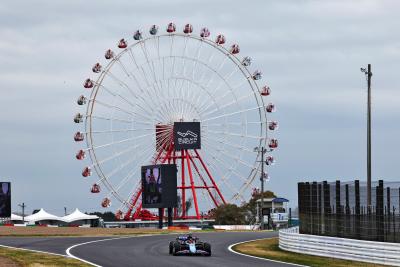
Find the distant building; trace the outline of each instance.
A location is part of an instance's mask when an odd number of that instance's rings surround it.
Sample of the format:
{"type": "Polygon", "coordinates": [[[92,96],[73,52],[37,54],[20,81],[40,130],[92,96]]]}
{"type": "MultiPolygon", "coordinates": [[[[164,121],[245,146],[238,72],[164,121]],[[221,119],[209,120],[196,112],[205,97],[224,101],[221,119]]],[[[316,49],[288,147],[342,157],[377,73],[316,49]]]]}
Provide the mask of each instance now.
{"type": "MultiPolygon", "coordinates": [[[[264,219],[264,224],[274,228],[285,228],[288,226],[289,216],[289,211],[288,206],[289,200],[281,197],[274,198],[263,198],[263,204],[262,211],[264,219]]],[[[257,210],[260,210],[261,203],[261,199],[257,199],[257,210]]]]}

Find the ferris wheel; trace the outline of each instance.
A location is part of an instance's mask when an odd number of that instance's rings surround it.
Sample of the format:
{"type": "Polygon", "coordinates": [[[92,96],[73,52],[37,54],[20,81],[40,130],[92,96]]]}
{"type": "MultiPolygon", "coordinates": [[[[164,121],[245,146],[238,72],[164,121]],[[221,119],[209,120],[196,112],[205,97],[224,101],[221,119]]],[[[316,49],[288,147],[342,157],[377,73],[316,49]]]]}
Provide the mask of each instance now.
{"type": "MultiPolygon", "coordinates": [[[[271,151],[279,146],[276,138],[269,138],[269,132],[277,129],[279,123],[267,119],[267,114],[275,111],[275,105],[267,100],[271,92],[269,87],[262,82],[262,73],[258,70],[251,70],[251,57],[240,55],[239,44],[226,45],[228,40],[222,33],[211,39],[209,29],[203,28],[196,34],[191,24],[186,24],[180,33],[174,23],[169,23],[165,31],[154,25],[145,30],[138,30],[133,33],[133,38],[124,38],[118,41],[115,48],[106,50],[102,61],[94,64],[92,68],[93,76],[84,81],[85,92],[76,101],[87,109],[76,114],[73,121],[83,125],[73,138],[77,142],[86,141],[87,146],[78,150],[76,157],[79,161],[88,158],[92,161],[83,167],[82,176],[93,180],[90,192],[105,194],[100,205],[105,208],[116,203],[117,217],[129,220],[141,218],[154,219],[152,214],[141,208],[141,165],[175,163],[178,167],[178,192],[183,208],[173,214],[177,218],[200,218],[201,211],[208,211],[223,203],[240,203],[248,199],[260,176],[260,154],[254,152],[254,147],[267,146],[271,151]],[[201,150],[175,150],[172,136],[175,122],[200,122],[201,136],[201,150]],[[184,206],[189,198],[194,203],[191,216],[184,206]]],[[[272,165],[275,160],[269,153],[265,164],[272,165]]]]}

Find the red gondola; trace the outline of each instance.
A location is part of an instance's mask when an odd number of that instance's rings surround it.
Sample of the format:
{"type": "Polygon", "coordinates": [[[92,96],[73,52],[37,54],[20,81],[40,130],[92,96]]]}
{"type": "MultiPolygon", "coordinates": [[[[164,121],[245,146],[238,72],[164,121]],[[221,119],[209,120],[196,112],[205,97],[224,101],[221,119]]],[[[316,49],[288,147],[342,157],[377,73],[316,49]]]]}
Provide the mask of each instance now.
{"type": "Polygon", "coordinates": [[[266,165],[273,165],[275,163],[275,159],[271,156],[267,156],[265,161],[266,165]]]}
{"type": "Polygon", "coordinates": [[[91,176],[92,172],[90,167],[85,167],[82,172],[82,176],[85,177],[91,176]]]}
{"type": "Polygon", "coordinates": [[[271,91],[270,87],[266,86],[263,86],[263,87],[260,93],[262,96],[266,96],[270,95],[271,91]]]}
{"type": "Polygon", "coordinates": [[[83,150],[79,150],[76,155],[76,159],[81,160],[83,160],[84,159],[86,155],[85,156],[85,151],[83,150]]]}
{"type": "Polygon", "coordinates": [[[110,59],[114,57],[114,54],[112,50],[110,49],[108,49],[105,53],[105,57],[106,59],[110,59]]]}
{"type": "Polygon", "coordinates": [[[79,113],[77,113],[74,117],[74,121],[75,123],[79,123],[83,122],[83,115],[79,113]]]}
{"type": "Polygon", "coordinates": [[[274,149],[278,147],[278,140],[276,139],[270,139],[269,143],[268,144],[269,148],[274,149]]]}
{"type": "Polygon", "coordinates": [[[205,27],[201,29],[200,33],[200,37],[205,38],[209,37],[210,36],[210,32],[208,28],[205,27]]]}
{"type": "Polygon", "coordinates": [[[230,49],[230,53],[234,54],[238,54],[240,51],[239,45],[237,44],[233,44],[230,49]]]}
{"type": "Polygon", "coordinates": [[[278,122],[274,121],[270,121],[268,124],[268,129],[271,130],[276,130],[278,127],[278,122]]]}
{"type": "Polygon", "coordinates": [[[81,97],[80,95],[77,101],[78,106],[79,105],[83,105],[87,103],[87,100],[85,96],[81,95],[81,97]]]}
{"type": "Polygon", "coordinates": [[[104,198],[102,201],[101,206],[104,208],[110,207],[111,205],[111,200],[108,198],[104,198]]]}
{"type": "Polygon", "coordinates": [[[186,24],[183,31],[185,34],[189,34],[193,32],[193,26],[190,24],[186,24]]]}
{"type": "Polygon", "coordinates": [[[171,22],[172,23],[169,23],[166,30],[168,33],[172,33],[176,31],[176,26],[175,24],[171,22]]]}
{"type": "Polygon", "coordinates": [[[262,77],[262,72],[258,70],[257,70],[253,73],[252,78],[255,80],[260,80],[262,77]]]}
{"type": "Polygon", "coordinates": [[[84,134],[78,131],[79,132],[76,132],[74,136],[74,140],[77,142],[85,140],[84,139],[84,134]]]}
{"type": "Polygon", "coordinates": [[[99,73],[101,71],[102,67],[99,63],[97,63],[92,67],[92,71],[95,73],[99,73]]]}
{"type": "Polygon", "coordinates": [[[123,212],[121,210],[117,210],[115,214],[116,221],[117,220],[122,220],[123,218],[123,212]]]}
{"type": "Polygon", "coordinates": [[[118,47],[122,49],[126,48],[128,45],[127,41],[125,39],[121,39],[118,44],[118,47]]]}
{"type": "Polygon", "coordinates": [[[216,39],[215,42],[220,45],[224,44],[226,41],[226,39],[224,35],[220,34],[219,34],[216,39]]]}
{"type": "Polygon", "coordinates": [[[95,183],[95,184],[92,185],[91,189],[91,193],[99,193],[100,191],[100,186],[99,185],[95,183]]]}
{"type": "Polygon", "coordinates": [[[139,31],[141,30],[137,30],[134,34],[133,36],[134,40],[141,40],[142,38],[142,33],[139,31]]]}
{"type": "Polygon", "coordinates": [[[156,25],[152,25],[150,28],[149,33],[152,35],[156,35],[158,31],[158,26],[156,25]]]}
{"type": "Polygon", "coordinates": [[[92,81],[88,78],[88,79],[85,80],[84,84],[84,88],[92,88],[94,85],[92,81]]]}
{"type": "Polygon", "coordinates": [[[269,113],[271,113],[275,111],[275,105],[273,103],[269,103],[266,108],[266,111],[269,113]]]}

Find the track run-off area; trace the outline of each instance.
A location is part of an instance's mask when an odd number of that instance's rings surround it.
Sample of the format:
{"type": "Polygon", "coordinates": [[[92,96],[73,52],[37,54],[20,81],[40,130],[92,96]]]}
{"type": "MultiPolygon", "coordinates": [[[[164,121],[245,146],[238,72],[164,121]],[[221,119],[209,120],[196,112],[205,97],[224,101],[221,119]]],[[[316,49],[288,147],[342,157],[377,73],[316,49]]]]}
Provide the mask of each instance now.
{"type": "Polygon", "coordinates": [[[288,264],[282,263],[240,255],[229,250],[229,246],[233,244],[256,239],[277,237],[278,232],[209,232],[205,233],[194,233],[201,240],[209,242],[212,247],[212,257],[196,256],[172,256],[168,254],[168,242],[176,238],[177,234],[173,234],[111,237],[4,237],[0,238],[0,245],[50,253],[55,254],[72,257],[93,265],[106,267],[111,266],[195,266],[229,266],[233,267],[246,266],[293,266],[293,264],[288,264]]]}

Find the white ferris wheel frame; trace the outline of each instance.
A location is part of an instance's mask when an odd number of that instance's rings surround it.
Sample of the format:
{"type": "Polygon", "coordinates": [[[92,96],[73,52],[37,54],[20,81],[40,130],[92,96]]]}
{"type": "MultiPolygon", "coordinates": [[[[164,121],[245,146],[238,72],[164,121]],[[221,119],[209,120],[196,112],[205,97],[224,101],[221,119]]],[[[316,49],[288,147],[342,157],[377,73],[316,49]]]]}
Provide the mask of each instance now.
{"type": "MultiPolygon", "coordinates": [[[[106,144],[96,145],[94,134],[96,133],[92,128],[92,118],[95,117],[94,110],[95,106],[100,103],[96,99],[100,89],[109,90],[101,85],[106,75],[112,75],[110,71],[114,64],[120,64],[120,68],[125,68],[119,59],[127,53],[131,58],[133,63],[137,69],[143,68],[146,64],[150,66],[157,60],[165,61],[165,58],[179,58],[170,54],[171,55],[160,57],[159,45],[157,53],[158,57],[149,61],[146,49],[146,42],[153,40],[159,42],[161,38],[172,38],[172,43],[175,38],[189,38],[201,42],[195,58],[187,57],[184,52],[182,59],[193,61],[194,64],[201,64],[215,73],[228,87],[233,94],[231,85],[227,82],[227,78],[221,76],[216,68],[210,65],[210,59],[206,62],[200,61],[200,54],[203,44],[208,45],[215,49],[213,53],[221,52],[226,56],[224,62],[228,59],[235,64],[237,68],[244,77],[252,91],[248,95],[253,95],[256,100],[257,106],[251,109],[258,110],[259,117],[259,121],[255,122],[260,124],[260,135],[253,137],[259,139],[259,147],[265,146],[267,142],[268,124],[266,109],[263,97],[260,94],[260,88],[257,83],[252,77],[252,74],[247,67],[243,65],[240,59],[223,46],[216,43],[209,39],[187,34],[179,33],[172,33],[152,35],[135,42],[115,55],[104,68],[94,83],[87,106],[85,120],[85,132],[87,148],[83,150],[89,153],[92,164],[90,167],[94,168],[101,182],[109,191],[107,197],[113,196],[121,203],[121,207],[129,207],[129,202],[130,194],[125,198],[118,194],[119,188],[125,184],[120,184],[117,188],[109,182],[108,177],[101,168],[101,163],[107,160],[109,160],[119,155],[112,155],[110,158],[101,160],[97,158],[95,150],[107,146],[111,146],[117,143],[128,141],[128,139],[106,144]],[[146,62],[140,66],[136,64],[133,54],[130,55],[132,49],[140,45],[147,59],[146,62]]],[[[246,191],[253,181],[260,173],[260,155],[258,152],[251,170],[246,179],[247,181],[236,193],[233,198],[237,199],[242,198],[243,191],[246,191]]],[[[212,97],[213,93],[209,91],[207,87],[198,83],[201,79],[195,82],[193,73],[191,78],[183,77],[170,77],[166,80],[185,80],[200,87],[212,97]]],[[[156,80],[154,76],[154,82],[146,88],[140,88],[141,92],[152,89],[156,90],[158,83],[165,81],[165,78],[156,80]]],[[[246,134],[248,125],[247,116],[245,116],[245,123],[241,123],[246,127],[246,134]]],[[[136,187],[140,185],[140,180],[133,186],[132,195],[136,187]]],[[[126,70],[125,73],[128,77],[131,75],[136,79],[134,75],[126,70]]],[[[125,87],[130,90],[129,86],[120,81],[121,86],[125,87]]],[[[114,120],[114,118],[105,118],[97,117],[97,119],[114,120]]],[[[225,113],[217,117],[221,117],[233,115],[225,113]]],[[[249,110],[239,110],[234,113],[245,112],[249,110]]],[[[205,120],[198,120],[202,122],[216,118],[209,118],[205,120]]],[[[215,106],[219,109],[220,108],[213,98],[215,106]]],[[[207,111],[211,104],[209,104],[203,111],[207,111]]],[[[155,128],[155,126],[150,121],[149,126],[155,128]]],[[[108,105],[112,108],[118,109],[118,107],[108,105]]],[[[105,102],[100,104],[107,105],[105,102]]],[[[130,101],[125,98],[124,101],[130,101]]],[[[217,165],[212,168],[218,168],[217,165]]],[[[245,147],[240,148],[245,150],[245,147]]],[[[154,71],[154,64],[152,70],[154,71]]],[[[130,123],[133,121],[126,121],[130,123]]],[[[241,160],[236,158],[234,160],[241,160]]]]}

